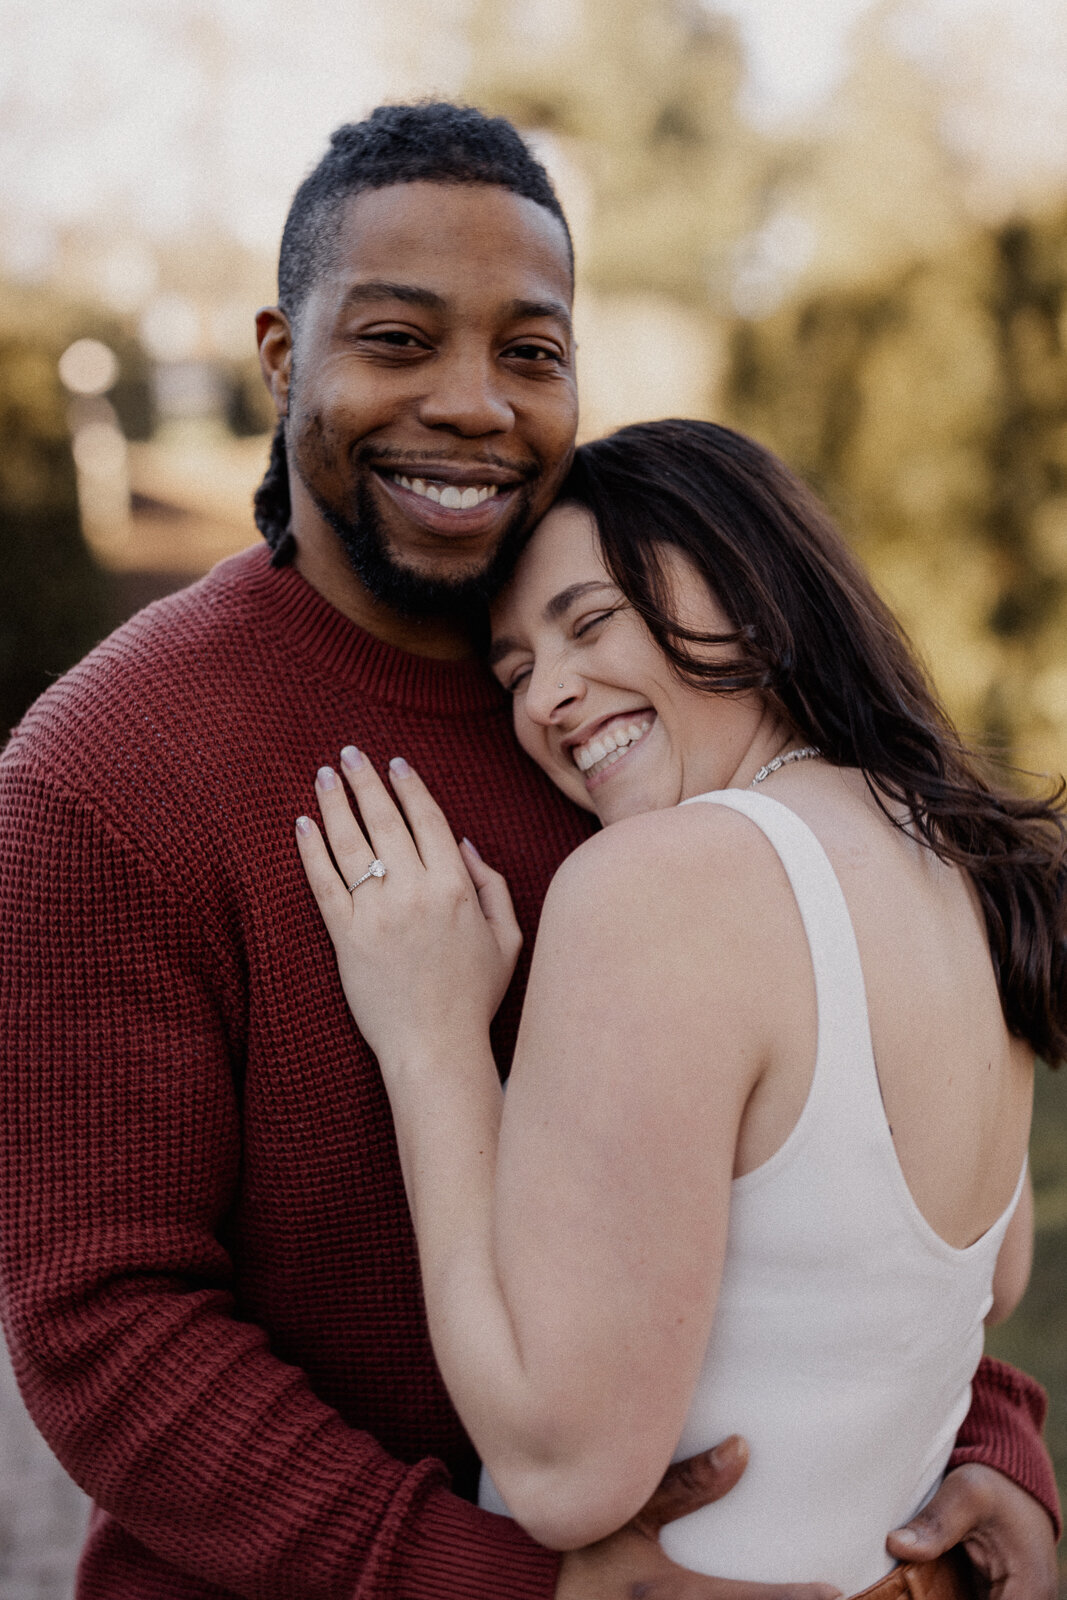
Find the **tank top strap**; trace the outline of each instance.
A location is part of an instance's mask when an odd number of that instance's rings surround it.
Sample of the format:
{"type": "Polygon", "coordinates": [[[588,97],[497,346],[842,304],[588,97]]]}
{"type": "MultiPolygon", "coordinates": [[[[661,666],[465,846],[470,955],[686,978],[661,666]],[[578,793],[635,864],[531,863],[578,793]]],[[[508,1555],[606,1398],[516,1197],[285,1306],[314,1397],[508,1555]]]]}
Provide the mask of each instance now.
{"type": "Polygon", "coordinates": [[[802,1121],[831,1093],[838,1111],[869,1124],[880,1133],[888,1133],[872,1046],[865,983],[852,921],[838,878],[820,842],[807,824],[791,809],[769,796],[754,791],[730,789],[695,796],[683,803],[710,802],[725,806],[748,817],[759,828],[775,850],[788,877],[801,916],[810,951],[816,995],[818,1038],[815,1072],[802,1121]]]}

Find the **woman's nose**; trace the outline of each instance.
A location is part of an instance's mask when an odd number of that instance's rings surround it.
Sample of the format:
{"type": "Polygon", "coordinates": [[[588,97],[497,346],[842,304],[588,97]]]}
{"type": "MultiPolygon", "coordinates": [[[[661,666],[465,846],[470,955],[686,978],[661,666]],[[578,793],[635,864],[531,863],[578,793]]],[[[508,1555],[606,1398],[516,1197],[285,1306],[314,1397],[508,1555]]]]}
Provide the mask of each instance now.
{"type": "Polygon", "coordinates": [[[535,667],[532,674],[526,697],[526,710],[532,720],[547,725],[556,723],[581,700],[584,693],[584,686],[579,675],[562,670],[558,666],[547,666],[540,671],[535,667]]]}

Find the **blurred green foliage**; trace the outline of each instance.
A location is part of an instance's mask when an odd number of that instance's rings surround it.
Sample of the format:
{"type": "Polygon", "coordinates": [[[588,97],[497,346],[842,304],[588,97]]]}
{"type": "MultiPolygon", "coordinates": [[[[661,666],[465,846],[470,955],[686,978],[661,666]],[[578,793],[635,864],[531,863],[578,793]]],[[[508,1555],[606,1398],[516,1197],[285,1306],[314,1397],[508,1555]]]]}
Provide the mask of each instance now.
{"type": "MultiPolygon", "coordinates": [[[[0,744],[30,703],[137,605],[160,593],[160,575],[107,572],[94,560],[80,529],[75,468],[71,447],[71,402],[57,374],[60,355],[76,339],[94,338],[109,346],[118,359],[118,377],[106,396],[127,441],[150,440],[157,426],[152,369],[144,350],[121,319],[46,291],[21,289],[0,283],[0,549],[6,578],[0,592],[0,744]]],[[[273,411],[254,357],[218,365],[224,420],[231,434],[239,438],[261,434],[273,427],[273,411]]]]}
{"type": "Polygon", "coordinates": [[[1032,770],[1061,771],[1067,761],[1067,208],[973,233],[963,244],[870,285],[808,297],[761,321],[733,328],[726,400],[730,420],[776,448],[829,502],[933,669],[934,679],[964,731],[1032,770]]]}
{"type": "Polygon", "coordinates": [[[4,292],[0,299],[0,552],[5,578],[0,590],[0,741],[4,739],[29,703],[106,632],[111,618],[108,577],[94,564],[81,535],[67,416],[68,400],[58,377],[57,360],[72,339],[96,330],[65,308],[43,302],[41,297],[4,292]]]}

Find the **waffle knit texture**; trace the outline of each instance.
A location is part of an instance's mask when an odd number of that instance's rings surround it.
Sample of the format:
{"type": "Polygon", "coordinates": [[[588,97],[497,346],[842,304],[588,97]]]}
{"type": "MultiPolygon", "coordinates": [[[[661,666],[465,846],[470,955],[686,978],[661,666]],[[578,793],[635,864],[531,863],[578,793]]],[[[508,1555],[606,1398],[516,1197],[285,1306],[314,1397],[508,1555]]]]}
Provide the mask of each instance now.
{"type": "Polygon", "coordinates": [[[1048,1408],[1047,1394],[1031,1377],[992,1357],[984,1357],[972,1386],[972,1404],[958,1434],[949,1468],[971,1462],[991,1465],[1025,1489],[1046,1508],[1054,1524],[1058,1541],[1064,1528],[1052,1462],[1040,1439],[1048,1408]]]}
{"type": "MultiPolygon", "coordinates": [[[[550,1600],[559,1563],[512,1524],[474,1507],[477,1461],[436,1372],[421,1305],[416,1255],[383,1085],[343,1003],[331,948],[298,864],[292,822],[314,806],[313,772],[353,741],[380,767],[403,753],[428,781],[453,826],[507,875],[529,947],[550,874],[589,827],[514,746],[506,701],[478,664],[433,662],[395,650],[354,627],[290,569],[274,569],[258,548],[224,563],[199,584],[142,612],[49,691],[28,714],[0,762],[0,1307],[25,1401],[58,1457],[97,1504],[79,1574],[78,1600],[206,1600],[226,1596],[350,1600],[550,1600]]],[[[1000,1467],[1054,1507],[1050,1470],[1038,1436],[1040,1402],[1026,1378],[1000,1367],[991,1392],[980,1368],[966,1456],[1000,1467]]],[[[503,1060],[515,1035],[524,965],[498,1019],[495,1043],[503,1060]]]]}

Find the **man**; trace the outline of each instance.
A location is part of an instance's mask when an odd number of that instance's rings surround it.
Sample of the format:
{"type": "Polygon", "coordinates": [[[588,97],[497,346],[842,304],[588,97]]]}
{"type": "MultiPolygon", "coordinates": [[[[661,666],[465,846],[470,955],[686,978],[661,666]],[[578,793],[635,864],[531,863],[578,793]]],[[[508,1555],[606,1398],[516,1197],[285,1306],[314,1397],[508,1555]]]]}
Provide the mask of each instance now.
{"type": "MultiPolygon", "coordinates": [[[[448,816],[508,877],[527,934],[553,869],[588,827],[513,746],[506,706],[470,650],[471,617],[561,483],[576,429],[569,234],[546,177],[509,126],[451,106],[389,107],[345,130],[296,196],[282,243],[279,305],[258,316],[263,368],[283,424],[257,510],[274,555],[252,550],[131,622],[36,704],[2,762],[5,1051],[0,1228],[6,1325],[26,1401],[59,1457],[97,1503],[79,1576],[80,1600],[296,1595],[414,1600],[619,1600],[638,1593],[721,1600],[740,1591],[672,1568],[654,1544],[655,1519],[561,1560],[448,1488],[473,1493],[477,1463],[438,1379],[420,1307],[417,1266],[384,1090],[348,1015],[291,837],[317,768],[353,738],[379,764],[401,749],[429,779],[448,816]]],[[[1047,1587],[1055,1497],[1028,1409],[1038,1405],[1026,1379],[994,1367],[978,1391],[967,1458],[989,1464],[951,1477],[918,1550],[928,1555],[965,1532],[1033,1554],[1047,1587]],[[1031,1497],[988,1468],[1009,1465],[1031,1497]]],[[[502,1054],[513,1036],[521,989],[515,986],[497,1022],[502,1054]]],[[[755,1599],[821,1593],[753,1587],[755,1599]]]]}

